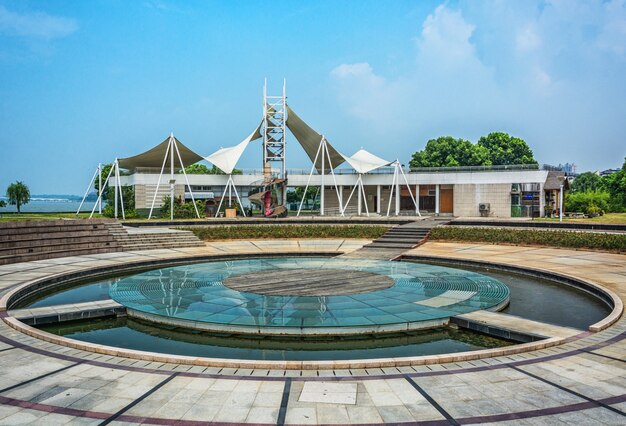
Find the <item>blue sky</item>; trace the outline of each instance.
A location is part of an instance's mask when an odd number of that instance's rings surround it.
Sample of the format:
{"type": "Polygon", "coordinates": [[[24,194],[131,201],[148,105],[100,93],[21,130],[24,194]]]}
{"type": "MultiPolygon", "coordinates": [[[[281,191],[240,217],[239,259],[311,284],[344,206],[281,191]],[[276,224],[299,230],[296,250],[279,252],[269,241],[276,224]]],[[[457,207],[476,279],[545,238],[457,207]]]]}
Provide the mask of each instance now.
{"type": "MultiPolygon", "coordinates": [[[[270,92],[279,92],[286,77],[288,101],[294,110],[347,155],[363,147],[382,157],[405,162],[430,139],[446,134],[474,141],[492,131],[504,131],[526,139],[540,162],[555,164],[574,161],[581,171],[620,167],[626,153],[626,1],[343,1],[121,1],[0,1],[0,192],[13,180],[24,180],[34,193],[82,193],[97,163],[137,154],[162,141],[172,130],[183,143],[205,156],[223,146],[234,145],[247,136],[261,119],[263,79],[268,78],[270,92]]],[[[292,136],[288,139],[288,168],[311,167],[308,160],[292,136]]],[[[261,167],[261,148],[251,145],[239,165],[255,169],[261,167]]]]}

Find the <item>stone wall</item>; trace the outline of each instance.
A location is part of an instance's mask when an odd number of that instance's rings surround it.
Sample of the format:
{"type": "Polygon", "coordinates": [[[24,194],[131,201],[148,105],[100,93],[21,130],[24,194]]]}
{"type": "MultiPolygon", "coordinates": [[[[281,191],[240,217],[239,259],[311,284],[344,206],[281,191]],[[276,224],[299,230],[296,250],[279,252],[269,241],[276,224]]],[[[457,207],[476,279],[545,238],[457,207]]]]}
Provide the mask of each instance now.
{"type": "MultiPolygon", "coordinates": [[[[156,189],[156,185],[135,185],[135,208],[141,209],[150,208],[152,204],[153,199],[156,189]]],[[[159,186],[159,188],[155,203],[155,209],[161,207],[163,200],[163,198],[170,195],[170,189],[169,184],[164,184],[159,186]]],[[[175,185],[175,198],[184,197],[184,185],[175,185]]]]}
{"type": "Polygon", "coordinates": [[[511,217],[511,184],[455,184],[453,193],[454,201],[454,216],[463,216],[476,217],[480,216],[479,207],[479,203],[490,203],[490,217],[502,217],[506,218],[511,217]]]}

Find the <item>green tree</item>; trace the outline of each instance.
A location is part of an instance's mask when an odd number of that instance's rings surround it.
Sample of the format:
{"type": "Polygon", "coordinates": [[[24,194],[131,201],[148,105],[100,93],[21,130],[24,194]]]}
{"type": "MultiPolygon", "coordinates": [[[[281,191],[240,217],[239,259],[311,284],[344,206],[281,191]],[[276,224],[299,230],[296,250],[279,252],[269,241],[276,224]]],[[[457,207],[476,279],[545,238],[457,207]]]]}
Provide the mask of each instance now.
{"type": "Polygon", "coordinates": [[[18,214],[21,212],[21,205],[26,204],[30,201],[30,191],[27,185],[20,181],[16,181],[15,183],[9,185],[6,191],[6,196],[10,205],[16,205],[18,214]]]}
{"type": "Polygon", "coordinates": [[[606,176],[602,177],[601,184],[602,188],[608,192],[610,196],[609,203],[611,211],[619,212],[626,211],[626,157],[624,163],[620,171],[606,176]]]}
{"type": "Polygon", "coordinates": [[[6,202],[4,200],[0,200],[0,208],[2,208],[6,207],[6,202]]]}
{"type": "MultiPolygon", "coordinates": [[[[113,165],[110,163],[102,166],[100,173],[100,179],[104,187],[103,196],[103,200],[107,198],[108,194],[108,186],[106,180],[109,173],[113,165]]],[[[94,182],[94,189],[99,196],[100,187],[98,178],[96,178],[94,182]]]]}
{"type": "MultiPolygon", "coordinates": [[[[209,168],[205,165],[201,164],[193,164],[184,168],[187,174],[224,174],[226,173],[213,164],[211,168],[209,168]]],[[[234,169],[232,174],[237,175],[243,174],[242,170],[234,169]]]]}
{"type": "Polygon", "coordinates": [[[409,164],[411,168],[426,167],[442,167],[469,166],[490,165],[489,153],[487,149],[481,146],[474,145],[470,141],[462,139],[457,139],[450,136],[436,138],[428,141],[424,150],[414,153],[409,164]]]}
{"type": "Polygon", "coordinates": [[[480,138],[477,145],[487,149],[489,153],[489,158],[492,165],[538,164],[534,157],[532,151],[525,141],[519,138],[511,136],[503,132],[493,132],[480,138]]]}
{"type": "Polygon", "coordinates": [[[602,184],[602,180],[600,176],[592,172],[584,172],[576,177],[573,181],[570,187],[570,192],[589,192],[596,191],[600,189],[602,184]]]}

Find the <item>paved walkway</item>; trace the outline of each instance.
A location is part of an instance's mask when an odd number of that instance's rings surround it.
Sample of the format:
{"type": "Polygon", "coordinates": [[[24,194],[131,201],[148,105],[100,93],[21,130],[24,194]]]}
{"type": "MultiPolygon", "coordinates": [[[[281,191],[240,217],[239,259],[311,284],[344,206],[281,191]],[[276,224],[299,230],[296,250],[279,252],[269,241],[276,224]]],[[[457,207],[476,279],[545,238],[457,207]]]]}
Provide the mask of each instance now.
{"type": "MultiPolygon", "coordinates": [[[[9,327],[5,322],[0,323],[0,424],[55,424],[74,423],[113,424],[201,424],[205,422],[271,424],[358,423],[471,424],[507,421],[511,424],[624,424],[626,420],[626,320],[622,319],[601,333],[581,333],[562,345],[511,356],[498,356],[477,360],[402,367],[334,370],[280,370],[206,367],[146,361],[78,350],[30,337],[9,327]]],[[[322,240],[318,242],[304,241],[282,241],[213,243],[201,248],[90,255],[0,266],[0,288],[4,292],[21,283],[55,274],[149,260],[233,253],[265,253],[311,251],[339,252],[358,248],[365,242],[322,240]]],[[[626,299],[626,256],[578,251],[485,245],[426,243],[412,253],[525,265],[579,276],[606,286],[626,299]]]]}

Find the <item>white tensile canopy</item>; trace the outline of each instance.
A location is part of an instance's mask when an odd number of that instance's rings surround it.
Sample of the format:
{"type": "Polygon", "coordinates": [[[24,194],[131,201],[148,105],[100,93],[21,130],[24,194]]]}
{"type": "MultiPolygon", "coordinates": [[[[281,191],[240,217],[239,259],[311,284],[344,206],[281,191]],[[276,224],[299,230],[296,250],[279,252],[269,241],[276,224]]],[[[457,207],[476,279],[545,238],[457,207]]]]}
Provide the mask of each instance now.
{"type": "MultiPolygon", "coordinates": [[[[239,160],[249,143],[262,137],[261,131],[262,121],[251,134],[240,143],[231,147],[223,148],[204,158],[209,162],[213,164],[225,173],[228,174],[228,179],[218,207],[216,213],[216,217],[219,213],[224,199],[224,195],[228,190],[229,198],[229,206],[232,206],[232,195],[231,190],[234,191],[240,206],[242,206],[241,200],[235,186],[234,182],[232,178],[232,174],[239,160]]],[[[242,208],[242,213],[245,217],[245,213],[242,208]]]]}
{"type": "Polygon", "coordinates": [[[346,162],[348,162],[352,168],[354,168],[358,173],[363,174],[367,173],[378,168],[390,165],[392,162],[383,159],[361,148],[361,149],[354,154],[350,157],[344,156],[342,155],[346,162]]]}
{"type": "Polygon", "coordinates": [[[261,128],[262,122],[257,127],[248,137],[238,144],[234,146],[220,149],[214,153],[204,158],[208,161],[213,164],[225,173],[231,175],[244,151],[251,141],[261,138],[261,128]]]}
{"type": "MultiPolygon", "coordinates": [[[[362,211],[362,201],[366,198],[362,175],[378,168],[390,165],[391,163],[361,148],[361,149],[350,157],[344,156],[343,157],[355,170],[359,174],[357,181],[350,194],[345,204],[342,208],[344,212],[348,206],[355,190],[358,190],[357,195],[357,213],[360,215],[362,211]]],[[[366,201],[365,206],[367,216],[369,216],[369,210],[366,201]]]]}

